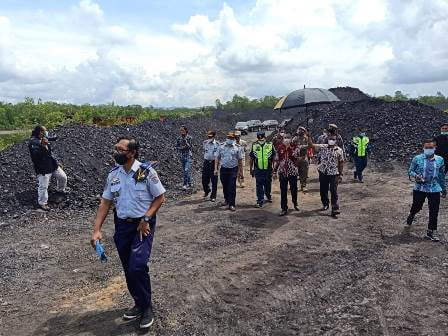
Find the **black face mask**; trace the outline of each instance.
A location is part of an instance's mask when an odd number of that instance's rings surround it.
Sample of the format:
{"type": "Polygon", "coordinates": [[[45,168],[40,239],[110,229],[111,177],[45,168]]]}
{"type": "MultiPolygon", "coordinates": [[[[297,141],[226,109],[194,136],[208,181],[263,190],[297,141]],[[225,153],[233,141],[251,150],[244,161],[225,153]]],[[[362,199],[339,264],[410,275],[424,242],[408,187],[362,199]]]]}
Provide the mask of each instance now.
{"type": "Polygon", "coordinates": [[[126,153],[119,153],[117,152],[113,154],[114,159],[118,165],[122,165],[126,164],[129,160],[126,153]]]}

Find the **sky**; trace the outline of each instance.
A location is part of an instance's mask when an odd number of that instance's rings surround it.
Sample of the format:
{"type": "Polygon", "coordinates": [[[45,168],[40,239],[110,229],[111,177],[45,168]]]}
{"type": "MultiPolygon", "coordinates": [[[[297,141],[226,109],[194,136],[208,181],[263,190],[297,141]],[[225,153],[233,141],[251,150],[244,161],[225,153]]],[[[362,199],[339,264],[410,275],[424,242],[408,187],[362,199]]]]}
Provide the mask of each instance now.
{"type": "Polygon", "coordinates": [[[235,94],[258,98],[267,95],[281,96],[304,86],[327,88],[341,86],[352,86],[372,95],[392,94],[398,89],[414,97],[441,92],[448,95],[448,0],[229,0],[225,2],[216,0],[26,0],[0,0],[0,101],[17,102],[29,97],[46,101],[99,104],[113,102],[124,105],[135,104],[171,107],[214,105],[216,98],[226,102],[235,94]]]}

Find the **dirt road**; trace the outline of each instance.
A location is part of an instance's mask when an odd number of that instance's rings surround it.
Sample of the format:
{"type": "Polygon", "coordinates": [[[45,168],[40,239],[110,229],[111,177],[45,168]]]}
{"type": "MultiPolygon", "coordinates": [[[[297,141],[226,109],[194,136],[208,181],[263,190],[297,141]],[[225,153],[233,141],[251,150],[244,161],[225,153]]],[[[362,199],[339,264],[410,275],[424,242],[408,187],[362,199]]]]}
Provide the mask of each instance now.
{"type": "MultiPolygon", "coordinates": [[[[151,264],[152,283],[157,320],[148,335],[435,335],[445,335],[448,328],[448,264],[446,242],[434,243],[423,240],[427,211],[423,212],[409,232],[403,230],[410,199],[410,186],[401,168],[384,171],[368,171],[365,184],[356,184],[348,179],[340,186],[342,215],[336,220],[321,212],[315,168],[313,166],[309,194],[300,196],[300,212],[291,212],[288,217],[280,218],[278,182],[274,182],[274,202],[261,209],[253,208],[255,200],[254,181],[250,180],[246,189],[238,189],[237,212],[232,213],[203,200],[200,193],[164,207],[160,215],[151,264]]],[[[0,335],[138,335],[137,323],[124,323],[120,317],[131,302],[126,291],[118,258],[112,243],[113,223],[106,223],[105,242],[110,261],[101,265],[88,246],[92,213],[74,215],[70,220],[58,219],[56,214],[32,214],[28,217],[0,224],[1,280],[2,295],[0,303],[0,335]]],[[[446,202],[441,212],[441,233],[447,230],[446,202]]]]}

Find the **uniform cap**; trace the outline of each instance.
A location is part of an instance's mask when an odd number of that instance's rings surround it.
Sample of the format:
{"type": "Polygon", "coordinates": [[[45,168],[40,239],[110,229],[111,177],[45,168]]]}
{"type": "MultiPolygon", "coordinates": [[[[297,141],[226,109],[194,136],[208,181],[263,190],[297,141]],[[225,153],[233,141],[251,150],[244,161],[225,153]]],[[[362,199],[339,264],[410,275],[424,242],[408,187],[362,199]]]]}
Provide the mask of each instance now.
{"type": "Polygon", "coordinates": [[[215,136],[216,134],[216,132],[212,131],[208,131],[207,134],[209,136],[215,136]]]}
{"type": "Polygon", "coordinates": [[[257,137],[259,136],[263,136],[264,137],[265,136],[265,132],[263,131],[259,131],[256,133],[257,137]]]}
{"type": "Polygon", "coordinates": [[[306,128],[302,126],[301,125],[298,129],[298,130],[302,130],[302,131],[306,132],[306,128]]]}
{"type": "Polygon", "coordinates": [[[328,126],[329,128],[338,129],[338,126],[335,124],[329,124],[328,126]]]}
{"type": "Polygon", "coordinates": [[[234,132],[228,132],[227,134],[227,138],[229,138],[234,139],[235,137],[235,136],[234,132]]]}

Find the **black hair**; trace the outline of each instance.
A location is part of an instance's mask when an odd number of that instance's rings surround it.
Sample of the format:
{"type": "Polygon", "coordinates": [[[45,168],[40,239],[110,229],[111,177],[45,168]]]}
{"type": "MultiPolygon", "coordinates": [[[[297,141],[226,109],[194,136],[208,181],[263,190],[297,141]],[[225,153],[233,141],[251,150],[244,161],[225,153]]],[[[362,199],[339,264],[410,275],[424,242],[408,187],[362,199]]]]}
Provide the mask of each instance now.
{"type": "Polygon", "coordinates": [[[139,153],[140,145],[138,141],[134,138],[129,136],[121,136],[117,139],[117,143],[121,141],[122,140],[128,140],[129,142],[127,148],[128,146],[128,150],[132,151],[136,151],[135,152],[134,158],[137,159],[139,158],[139,153]]]}
{"type": "Polygon", "coordinates": [[[41,132],[45,130],[45,127],[41,125],[36,125],[31,134],[32,136],[37,137],[38,137],[41,132]]]}
{"type": "Polygon", "coordinates": [[[440,127],[448,126],[448,122],[444,122],[446,123],[443,123],[440,127]]]}
{"type": "Polygon", "coordinates": [[[336,135],[337,135],[336,129],[332,128],[327,130],[329,135],[335,136],[336,135]]]}
{"type": "Polygon", "coordinates": [[[216,132],[214,131],[209,131],[208,135],[212,135],[214,138],[216,136],[216,132]]]}
{"type": "Polygon", "coordinates": [[[435,140],[430,138],[427,138],[429,139],[425,139],[423,142],[423,146],[424,145],[428,143],[435,143],[435,140]]]}
{"type": "Polygon", "coordinates": [[[180,128],[185,130],[186,132],[187,134],[188,132],[188,128],[184,125],[183,124],[180,128]]]}

